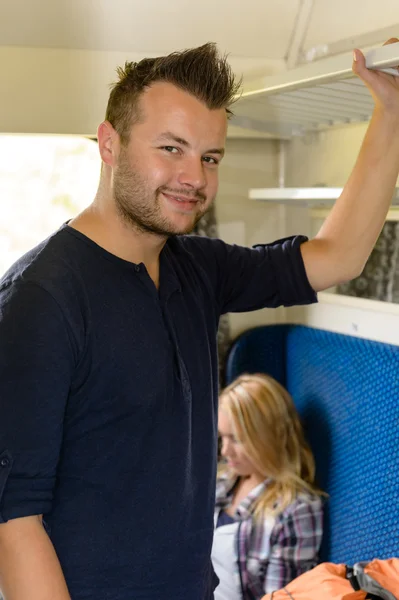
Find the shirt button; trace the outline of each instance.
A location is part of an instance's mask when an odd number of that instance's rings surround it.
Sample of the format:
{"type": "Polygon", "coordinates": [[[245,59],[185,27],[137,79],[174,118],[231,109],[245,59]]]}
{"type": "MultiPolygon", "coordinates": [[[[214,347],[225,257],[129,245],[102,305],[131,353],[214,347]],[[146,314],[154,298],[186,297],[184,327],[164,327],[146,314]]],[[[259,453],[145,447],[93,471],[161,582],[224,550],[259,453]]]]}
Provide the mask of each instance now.
{"type": "Polygon", "coordinates": [[[3,457],[0,461],[0,466],[4,468],[8,467],[10,463],[10,461],[7,457],[3,457]]]}
{"type": "Polygon", "coordinates": [[[134,269],[135,269],[136,272],[139,272],[140,270],[140,266],[139,265],[135,265],[134,269]]]}

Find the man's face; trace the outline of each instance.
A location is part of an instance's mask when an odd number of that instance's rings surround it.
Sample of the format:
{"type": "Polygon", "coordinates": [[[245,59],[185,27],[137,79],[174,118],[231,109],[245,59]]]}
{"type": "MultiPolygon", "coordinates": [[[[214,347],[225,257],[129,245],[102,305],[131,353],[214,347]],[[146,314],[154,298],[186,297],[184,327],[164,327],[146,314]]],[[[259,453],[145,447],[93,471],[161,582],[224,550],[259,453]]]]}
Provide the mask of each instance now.
{"type": "Polygon", "coordinates": [[[196,98],[168,83],[158,82],[145,91],[140,100],[140,120],[132,126],[129,144],[121,147],[113,175],[114,198],[119,212],[123,218],[143,231],[165,236],[189,233],[212,204],[216,195],[218,186],[218,165],[223,155],[227,128],[227,118],[225,109],[210,110],[196,98]]]}

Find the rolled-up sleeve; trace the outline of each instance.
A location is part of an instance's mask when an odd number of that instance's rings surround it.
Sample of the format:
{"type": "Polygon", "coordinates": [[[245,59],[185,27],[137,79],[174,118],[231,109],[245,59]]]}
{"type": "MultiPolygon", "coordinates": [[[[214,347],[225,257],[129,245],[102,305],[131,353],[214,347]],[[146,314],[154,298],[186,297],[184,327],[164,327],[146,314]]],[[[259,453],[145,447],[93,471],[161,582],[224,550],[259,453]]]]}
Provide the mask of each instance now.
{"type": "Polygon", "coordinates": [[[10,284],[0,289],[0,523],[13,518],[49,512],[51,505],[63,433],[63,421],[75,358],[68,326],[57,303],[49,293],[34,283],[10,284]]]}
{"type": "Polygon", "coordinates": [[[219,306],[220,313],[249,311],[269,307],[300,305],[317,302],[317,297],[308,280],[300,247],[308,238],[301,235],[297,235],[278,240],[268,244],[260,244],[251,248],[227,244],[221,240],[205,238],[186,238],[185,245],[196,245],[195,257],[203,260],[203,268],[212,279],[212,284],[219,306]]]}

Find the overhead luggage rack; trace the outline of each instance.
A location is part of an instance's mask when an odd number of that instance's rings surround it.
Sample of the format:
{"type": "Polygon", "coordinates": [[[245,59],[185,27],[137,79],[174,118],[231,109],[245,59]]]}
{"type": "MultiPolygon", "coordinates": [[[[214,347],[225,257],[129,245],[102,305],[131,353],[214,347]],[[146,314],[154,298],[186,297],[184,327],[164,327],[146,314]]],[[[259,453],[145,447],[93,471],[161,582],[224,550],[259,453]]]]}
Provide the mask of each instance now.
{"type": "MultiPolygon", "coordinates": [[[[245,89],[234,108],[235,115],[231,120],[232,125],[269,134],[276,138],[287,139],[339,125],[363,122],[370,119],[373,108],[373,102],[369,92],[361,80],[352,73],[352,53],[340,56],[327,58],[272,76],[262,78],[245,89]]],[[[394,43],[372,50],[365,54],[368,68],[380,70],[392,74],[399,75],[395,65],[399,65],[399,43],[394,43]]]]}

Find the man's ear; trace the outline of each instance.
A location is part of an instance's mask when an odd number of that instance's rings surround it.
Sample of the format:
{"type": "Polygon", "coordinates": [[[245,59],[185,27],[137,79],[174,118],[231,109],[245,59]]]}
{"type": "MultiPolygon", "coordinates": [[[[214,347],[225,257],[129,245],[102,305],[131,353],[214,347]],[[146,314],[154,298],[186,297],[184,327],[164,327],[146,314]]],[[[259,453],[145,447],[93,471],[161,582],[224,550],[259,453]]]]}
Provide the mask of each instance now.
{"type": "Polygon", "coordinates": [[[120,140],[119,135],[109,121],[104,121],[99,126],[97,132],[98,148],[99,146],[100,155],[103,162],[111,167],[115,165],[119,154],[120,146],[120,140]]]}

